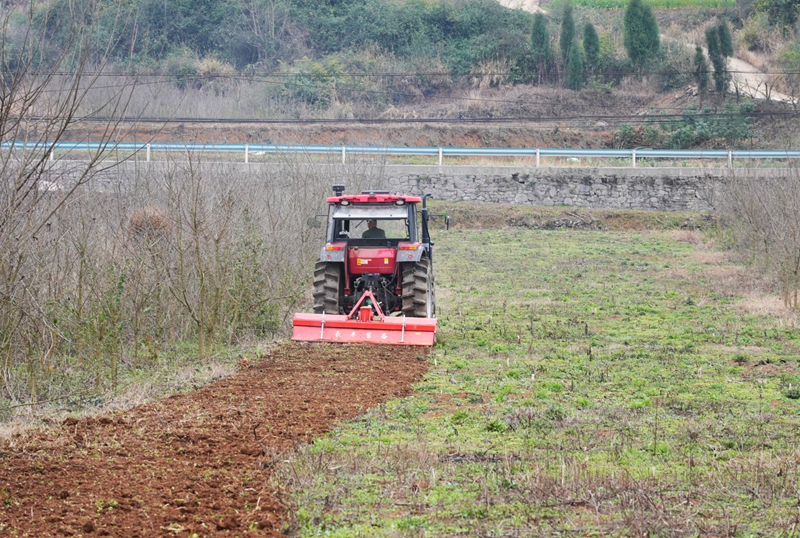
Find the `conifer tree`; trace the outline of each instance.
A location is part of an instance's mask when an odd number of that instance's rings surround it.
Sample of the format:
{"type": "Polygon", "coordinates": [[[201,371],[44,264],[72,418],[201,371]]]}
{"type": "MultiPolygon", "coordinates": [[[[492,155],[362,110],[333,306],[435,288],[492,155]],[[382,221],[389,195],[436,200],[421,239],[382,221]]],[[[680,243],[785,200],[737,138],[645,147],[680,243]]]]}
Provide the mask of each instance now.
{"type": "Polygon", "coordinates": [[[725,57],[722,52],[722,48],[720,42],[719,32],[717,27],[710,27],[706,29],[705,35],[709,58],[714,68],[713,76],[715,85],[715,89],[717,93],[724,97],[728,84],[728,74],[726,68],[726,62],[725,57]]]}
{"type": "Polygon", "coordinates": [[[565,65],[568,64],[570,51],[572,47],[575,35],[575,26],[573,14],[573,8],[570,0],[564,3],[560,37],[559,35],[559,45],[561,53],[561,58],[565,65]]]}
{"type": "Polygon", "coordinates": [[[720,51],[724,57],[733,57],[734,53],[734,49],[730,30],[728,25],[725,21],[721,21],[717,28],[720,46],[720,51]]]}
{"type": "Polygon", "coordinates": [[[550,44],[550,35],[547,26],[546,19],[542,13],[535,13],[531,37],[531,52],[532,62],[537,74],[538,80],[541,84],[542,79],[550,70],[552,59],[550,44]]]}
{"type": "Polygon", "coordinates": [[[583,87],[583,61],[578,46],[571,46],[567,65],[567,88],[578,91],[583,87]]]}
{"type": "Polygon", "coordinates": [[[696,51],[694,59],[694,73],[693,75],[696,83],[701,108],[705,96],[708,90],[709,76],[708,78],[709,66],[701,47],[696,47],[696,51]]]}
{"type": "Polygon", "coordinates": [[[631,0],[626,10],[624,18],[624,45],[631,60],[636,68],[640,70],[644,68],[646,63],[658,52],[660,44],[659,32],[657,23],[650,7],[639,0],[631,0]]]}
{"type": "Polygon", "coordinates": [[[590,69],[595,69],[597,66],[599,58],[600,45],[598,35],[594,26],[591,22],[587,22],[584,28],[583,35],[583,46],[585,57],[585,62],[590,69]]]}

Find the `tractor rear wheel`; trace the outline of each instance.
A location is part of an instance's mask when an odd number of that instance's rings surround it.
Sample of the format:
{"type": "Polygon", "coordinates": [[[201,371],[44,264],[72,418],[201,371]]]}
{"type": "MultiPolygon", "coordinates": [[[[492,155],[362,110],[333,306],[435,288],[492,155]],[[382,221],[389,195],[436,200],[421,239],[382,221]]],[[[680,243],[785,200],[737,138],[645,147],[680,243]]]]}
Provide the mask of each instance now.
{"type": "Polygon", "coordinates": [[[432,267],[428,258],[422,258],[418,263],[407,263],[403,271],[402,294],[402,310],[405,315],[411,317],[422,317],[433,318],[435,313],[435,291],[432,267]]]}
{"type": "Polygon", "coordinates": [[[314,304],[313,309],[316,314],[340,314],[340,295],[341,265],[335,263],[317,262],[314,274],[314,285],[313,292],[314,304]]]}

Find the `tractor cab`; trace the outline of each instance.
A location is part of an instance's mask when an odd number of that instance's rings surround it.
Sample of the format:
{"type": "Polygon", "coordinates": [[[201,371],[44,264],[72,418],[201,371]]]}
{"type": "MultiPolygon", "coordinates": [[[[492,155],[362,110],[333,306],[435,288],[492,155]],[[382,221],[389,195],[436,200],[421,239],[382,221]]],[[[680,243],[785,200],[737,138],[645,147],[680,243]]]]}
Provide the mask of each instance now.
{"type": "Polygon", "coordinates": [[[401,241],[419,242],[418,216],[416,204],[422,201],[420,197],[391,195],[382,193],[369,192],[358,195],[336,196],[328,198],[329,208],[327,241],[331,243],[345,241],[350,245],[367,244],[396,245],[401,241]],[[357,241],[362,239],[367,241],[357,241]]]}

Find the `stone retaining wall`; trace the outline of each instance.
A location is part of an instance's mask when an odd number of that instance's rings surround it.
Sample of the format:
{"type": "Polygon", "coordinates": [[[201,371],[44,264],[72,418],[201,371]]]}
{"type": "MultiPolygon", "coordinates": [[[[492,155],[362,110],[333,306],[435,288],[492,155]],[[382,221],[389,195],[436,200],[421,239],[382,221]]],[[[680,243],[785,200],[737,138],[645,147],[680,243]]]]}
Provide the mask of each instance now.
{"type": "MultiPolygon", "coordinates": [[[[380,165],[355,168],[350,165],[306,165],[316,167],[315,176],[330,177],[331,184],[344,182],[348,187],[355,188],[347,179],[358,176],[361,184],[372,184],[381,189],[412,194],[430,193],[438,200],[458,202],[463,201],[532,205],[560,205],[593,208],[620,208],[646,210],[707,210],[711,208],[715,189],[730,176],[730,171],[722,168],[601,168],[525,167],[380,165]]],[[[159,173],[167,164],[158,162],[144,163],[127,162],[100,175],[99,182],[125,181],[126,177],[159,173]]],[[[281,166],[276,164],[206,163],[214,173],[224,174],[232,179],[246,174],[256,178],[261,167],[281,166]]],[[[741,177],[756,178],[785,175],[790,172],[784,169],[748,169],[740,171],[741,177]]],[[[55,162],[53,167],[59,170],[62,177],[69,177],[68,162],[55,162]]]]}
{"type": "Polygon", "coordinates": [[[710,208],[710,187],[718,180],[724,177],[727,171],[719,169],[662,168],[658,169],[610,168],[531,168],[497,167],[390,167],[386,169],[387,184],[392,191],[408,191],[415,194],[432,193],[435,199],[450,201],[472,201],[532,205],[560,205],[593,208],[621,208],[651,210],[706,210],[710,208]]]}

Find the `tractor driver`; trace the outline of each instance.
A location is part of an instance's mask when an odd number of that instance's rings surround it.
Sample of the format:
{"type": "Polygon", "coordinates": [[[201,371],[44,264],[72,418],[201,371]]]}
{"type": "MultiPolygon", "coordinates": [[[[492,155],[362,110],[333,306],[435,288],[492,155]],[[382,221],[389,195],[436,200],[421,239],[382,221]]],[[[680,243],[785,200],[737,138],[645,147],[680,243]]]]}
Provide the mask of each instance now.
{"type": "Polygon", "coordinates": [[[386,236],[385,231],[382,229],[377,227],[377,219],[367,219],[367,226],[369,228],[362,233],[362,238],[385,238],[386,236]]]}

